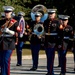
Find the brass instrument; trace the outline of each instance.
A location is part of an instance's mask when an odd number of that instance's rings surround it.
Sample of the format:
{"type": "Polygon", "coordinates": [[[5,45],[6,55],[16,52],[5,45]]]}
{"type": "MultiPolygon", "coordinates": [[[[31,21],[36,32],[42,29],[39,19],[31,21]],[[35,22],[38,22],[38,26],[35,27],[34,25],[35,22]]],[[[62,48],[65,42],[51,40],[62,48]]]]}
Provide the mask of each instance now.
{"type": "MultiPolygon", "coordinates": [[[[34,22],[35,20],[35,16],[36,12],[41,12],[42,13],[41,22],[45,22],[43,21],[46,20],[48,17],[47,8],[43,5],[39,4],[35,6],[34,6],[31,11],[31,17],[34,22]]],[[[42,24],[36,24],[34,27],[33,31],[35,32],[32,32],[38,36],[43,35],[44,31],[44,28],[42,24]]]]}
{"type": "Polygon", "coordinates": [[[37,24],[35,25],[33,31],[34,29],[34,33],[32,34],[36,34],[38,36],[42,36],[44,32],[44,28],[42,24],[37,24]]]}
{"type": "Polygon", "coordinates": [[[31,11],[31,16],[32,20],[36,21],[35,20],[35,13],[37,12],[41,12],[43,15],[41,19],[41,22],[45,22],[43,21],[46,20],[48,18],[48,14],[47,9],[44,5],[39,4],[35,6],[34,6],[31,11]]]}

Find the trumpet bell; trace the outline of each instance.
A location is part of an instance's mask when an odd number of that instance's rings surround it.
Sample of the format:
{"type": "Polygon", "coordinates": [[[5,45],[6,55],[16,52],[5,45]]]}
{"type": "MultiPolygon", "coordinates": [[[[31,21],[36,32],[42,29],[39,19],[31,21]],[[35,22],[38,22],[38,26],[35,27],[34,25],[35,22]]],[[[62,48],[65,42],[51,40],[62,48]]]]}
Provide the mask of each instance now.
{"type": "Polygon", "coordinates": [[[34,27],[34,34],[36,34],[38,36],[42,35],[44,32],[44,28],[42,24],[36,24],[34,27]]]}
{"type": "Polygon", "coordinates": [[[41,22],[45,22],[43,21],[46,20],[48,16],[47,9],[44,5],[38,4],[39,5],[34,6],[31,11],[31,14],[30,14],[33,21],[35,21],[35,13],[37,12],[41,12],[43,15],[41,19],[41,22]]]}

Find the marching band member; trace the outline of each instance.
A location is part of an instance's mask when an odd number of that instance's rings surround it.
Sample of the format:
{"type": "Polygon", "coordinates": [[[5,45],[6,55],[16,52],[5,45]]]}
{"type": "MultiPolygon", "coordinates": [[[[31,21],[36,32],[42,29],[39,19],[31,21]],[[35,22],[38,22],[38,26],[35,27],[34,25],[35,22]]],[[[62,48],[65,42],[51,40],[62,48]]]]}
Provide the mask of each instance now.
{"type": "Polygon", "coordinates": [[[18,37],[18,32],[20,32],[20,27],[19,29],[18,22],[14,19],[12,17],[12,13],[14,9],[12,6],[3,6],[5,15],[5,19],[0,20],[0,50],[1,64],[1,75],[10,75],[10,61],[12,53],[15,48],[15,38],[18,37]]]}
{"type": "Polygon", "coordinates": [[[5,17],[5,13],[3,11],[1,14],[1,19],[4,19],[5,17]]]}
{"type": "Polygon", "coordinates": [[[54,75],[53,67],[54,63],[55,49],[57,41],[58,35],[58,29],[59,23],[57,19],[56,18],[56,9],[48,9],[48,19],[44,21],[45,35],[45,50],[47,58],[47,69],[48,73],[45,75],[54,75]]]}
{"type": "Polygon", "coordinates": [[[72,48],[73,44],[73,30],[72,26],[68,25],[68,22],[69,16],[65,15],[61,15],[63,16],[58,16],[62,19],[62,23],[59,28],[60,28],[59,33],[60,37],[59,35],[59,46],[61,46],[60,52],[62,53],[60,55],[61,59],[61,71],[60,75],[65,75],[66,71],[66,56],[67,50],[72,48]],[[61,33],[62,33],[62,34],[61,35],[61,33]]]}
{"type": "MultiPolygon", "coordinates": [[[[5,17],[5,13],[3,11],[1,14],[1,19],[4,19],[5,17]]],[[[1,62],[1,56],[0,58],[0,64],[1,62]]]]}
{"type": "MultiPolygon", "coordinates": [[[[56,67],[61,67],[61,45],[58,45],[57,43],[56,51],[57,49],[58,57],[58,66],[56,67]]],[[[59,17],[63,15],[58,15],[58,19],[60,26],[59,30],[60,29],[62,29],[62,19],[59,17]]],[[[59,40],[59,38],[60,34],[59,36],[58,34],[58,43],[61,43],[62,41],[61,37],[59,40]]]]}
{"type": "Polygon", "coordinates": [[[22,30],[20,31],[22,31],[19,35],[18,40],[18,44],[16,46],[17,59],[17,63],[16,66],[21,66],[22,64],[22,49],[24,44],[26,40],[27,34],[27,25],[28,25],[26,21],[24,19],[25,13],[21,11],[19,12],[18,13],[18,19],[17,19],[19,23],[22,30]],[[23,19],[22,20],[22,18],[23,18],[23,19]]]}
{"type": "Polygon", "coordinates": [[[74,43],[74,47],[73,51],[74,59],[73,57],[74,61],[74,73],[75,71],[75,40],[74,43]]]}
{"type": "Polygon", "coordinates": [[[32,30],[31,33],[32,33],[30,41],[31,47],[31,52],[33,65],[31,69],[29,69],[35,71],[38,67],[38,62],[39,52],[41,44],[41,39],[38,35],[37,37],[37,34],[34,34],[34,26],[38,24],[43,24],[40,20],[42,16],[42,13],[38,12],[36,12],[35,15],[35,21],[31,21],[30,25],[32,30]]]}
{"type": "Polygon", "coordinates": [[[75,22],[73,27],[74,33],[74,42],[72,50],[73,54],[74,64],[74,73],[75,71],[75,22]]]}
{"type": "Polygon", "coordinates": [[[73,51],[72,49],[73,54],[74,64],[74,73],[75,71],[75,40],[74,40],[73,51]]]}

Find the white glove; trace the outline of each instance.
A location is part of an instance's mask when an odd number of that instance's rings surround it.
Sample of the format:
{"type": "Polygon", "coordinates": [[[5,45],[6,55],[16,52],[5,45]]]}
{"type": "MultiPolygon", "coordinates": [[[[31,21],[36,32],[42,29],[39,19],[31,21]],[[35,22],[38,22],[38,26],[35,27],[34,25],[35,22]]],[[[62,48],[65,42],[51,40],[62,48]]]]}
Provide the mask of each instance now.
{"type": "Polygon", "coordinates": [[[4,32],[6,33],[10,30],[8,28],[4,28],[3,31],[4,32]]]}
{"type": "Polygon", "coordinates": [[[10,30],[8,29],[10,28],[5,28],[4,27],[3,32],[7,33],[11,35],[14,35],[16,33],[14,31],[10,30]]]}

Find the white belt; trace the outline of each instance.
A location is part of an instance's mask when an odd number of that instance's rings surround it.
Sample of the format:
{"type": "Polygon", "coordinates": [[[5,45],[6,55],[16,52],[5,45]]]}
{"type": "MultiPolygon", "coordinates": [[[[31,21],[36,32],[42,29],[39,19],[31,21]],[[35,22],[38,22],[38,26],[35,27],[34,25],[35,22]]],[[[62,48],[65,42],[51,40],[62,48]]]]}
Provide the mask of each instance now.
{"type": "Polygon", "coordinates": [[[13,37],[13,35],[2,34],[1,37],[13,37]]]}
{"type": "Polygon", "coordinates": [[[64,39],[69,39],[69,37],[64,37],[64,39]]]}
{"type": "Polygon", "coordinates": [[[75,34],[74,37],[75,39],[75,34]]]}
{"type": "Polygon", "coordinates": [[[32,32],[32,34],[37,34],[33,32],[32,32]]]}
{"type": "Polygon", "coordinates": [[[57,33],[45,33],[45,35],[57,35],[57,33]]]}

